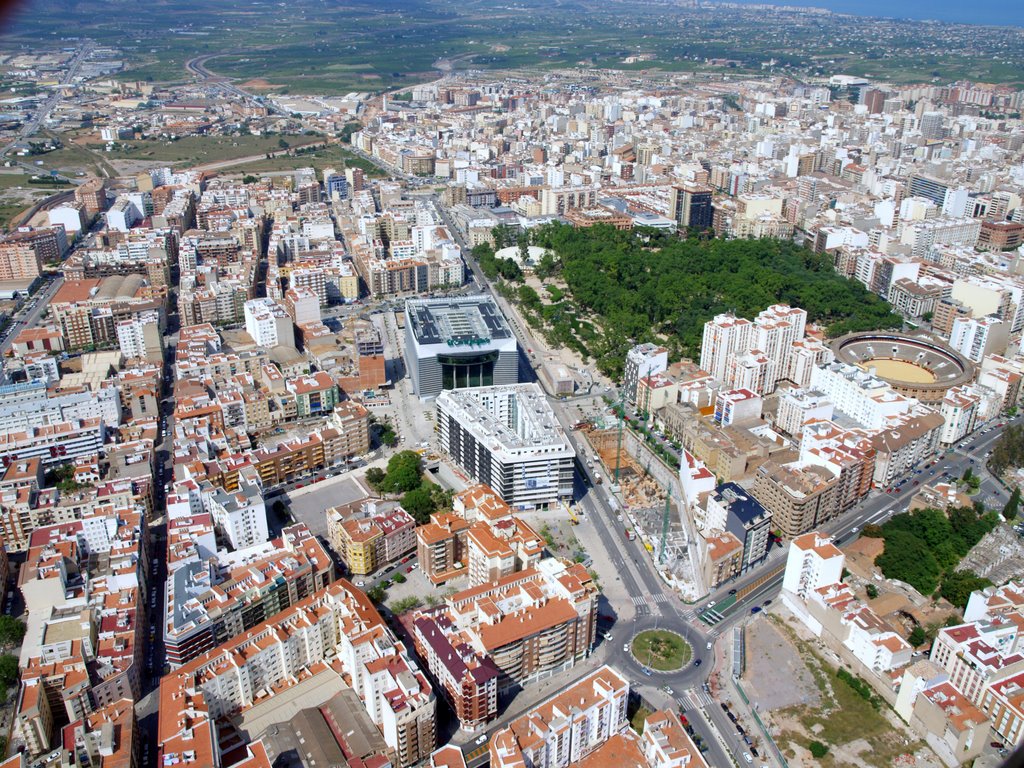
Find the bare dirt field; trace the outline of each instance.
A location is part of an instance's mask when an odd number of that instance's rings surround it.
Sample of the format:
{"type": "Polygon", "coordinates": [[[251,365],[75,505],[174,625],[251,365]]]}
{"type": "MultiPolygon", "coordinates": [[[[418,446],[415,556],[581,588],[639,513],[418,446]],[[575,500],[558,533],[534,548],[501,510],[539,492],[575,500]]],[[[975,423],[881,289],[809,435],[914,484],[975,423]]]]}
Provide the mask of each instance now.
{"type": "Polygon", "coordinates": [[[818,766],[873,766],[880,768],[895,766],[937,766],[942,765],[929,749],[912,734],[886,703],[874,697],[870,701],[861,697],[853,687],[837,676],[835,665],[818,643],[784,608],[753,624],[747,635],[747,678],[744,682],[752,702],[757,702],[763,718],[791,768],[818,766]],[[812,758],[809,747],[814,740],[826,746],[829,752],[821,759],[812,758]]]}

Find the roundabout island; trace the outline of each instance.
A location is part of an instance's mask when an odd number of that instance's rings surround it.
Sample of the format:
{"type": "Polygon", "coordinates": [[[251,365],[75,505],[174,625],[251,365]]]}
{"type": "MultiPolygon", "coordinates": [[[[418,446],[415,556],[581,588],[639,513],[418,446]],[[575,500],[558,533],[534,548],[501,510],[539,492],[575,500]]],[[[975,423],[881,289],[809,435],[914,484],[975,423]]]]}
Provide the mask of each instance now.
{"type": "Polygon", "coordinates": [[[636,661],[652,670],[660,672],[676,672],[688,664],[693,655],[692,647],[682,636],[672,631],[661,629],[639,631],[630,642],[630,651],[636,661]]]}

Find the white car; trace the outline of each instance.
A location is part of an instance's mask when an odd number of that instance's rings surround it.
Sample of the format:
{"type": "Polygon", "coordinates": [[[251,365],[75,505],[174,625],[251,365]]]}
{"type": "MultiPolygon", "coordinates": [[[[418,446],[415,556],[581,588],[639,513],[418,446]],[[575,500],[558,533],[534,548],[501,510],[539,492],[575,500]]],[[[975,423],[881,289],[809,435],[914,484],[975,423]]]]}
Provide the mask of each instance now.
{"type": "Polygon", "coordinates": [[[356,582],[356,586],[361,588],[365,586],[365,582],[361,580],[356,582]]]}
{"type": "Polygon", "coordinates": [[[486,743],[488,739],[488,734],[483,734],[477,738],[475,743],[478,745],[482,745],[486,743]]]}
{"type": "Polygon", "coordinates": [[[752,756],[748,753],[743,753],[744,760],[749,764],[753,762],[753,760],[752,756]]]}
{"type": "Polygon", "coordinates": [[[711,650],[712,648],[712,644],[711,642],[707,642],[706,647],[707,650],[711,650]]]}

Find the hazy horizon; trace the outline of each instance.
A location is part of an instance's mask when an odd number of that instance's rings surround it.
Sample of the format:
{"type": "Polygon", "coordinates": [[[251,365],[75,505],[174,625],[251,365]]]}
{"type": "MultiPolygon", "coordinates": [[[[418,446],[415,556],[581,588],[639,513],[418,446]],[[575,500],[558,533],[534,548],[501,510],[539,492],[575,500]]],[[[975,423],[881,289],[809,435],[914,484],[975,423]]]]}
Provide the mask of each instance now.
{"type": "Polygon", "coordinates": [[[967,24],[973,24],[1024,27],[1024,3],[1014,4],[1001,0],[982,0],[969,4],[947,0],[905,0],[899,4],[881,0],[731,0],[737,2],[755,4],[765,2],[776,5],[787,5],[819,7],[838,12],[871,17],[886,17],[916,20],[934,20],[967,24]]]}

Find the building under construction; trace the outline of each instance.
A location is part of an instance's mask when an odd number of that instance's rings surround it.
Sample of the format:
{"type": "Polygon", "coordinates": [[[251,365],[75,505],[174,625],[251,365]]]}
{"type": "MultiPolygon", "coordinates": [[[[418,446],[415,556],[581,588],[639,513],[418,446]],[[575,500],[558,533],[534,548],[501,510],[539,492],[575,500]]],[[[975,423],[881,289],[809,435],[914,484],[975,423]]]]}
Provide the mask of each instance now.
{"type": "Polygon", "coordinates": [[[612,481],[616,483],[616,474],[621,497],[625,505],[630,508],[641,508],[656,505],[665,499],[665,491],[640,462],[627,452],[625,438],[620,439],[619,429],[585,429],[584,431],[595,453],[612,481]]]}

